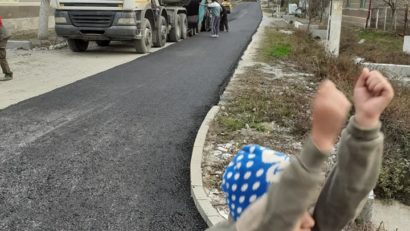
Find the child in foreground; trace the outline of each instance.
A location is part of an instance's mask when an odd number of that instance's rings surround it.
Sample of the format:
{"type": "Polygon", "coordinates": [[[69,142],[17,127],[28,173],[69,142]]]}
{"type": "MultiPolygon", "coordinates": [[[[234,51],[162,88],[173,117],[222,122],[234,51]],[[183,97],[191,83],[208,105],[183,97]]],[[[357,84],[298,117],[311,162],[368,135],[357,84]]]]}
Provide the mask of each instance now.
{"type": "Polygon", "coordinates": [[[359,214],[370,191],[375,187],[381,166],[384,136],[380,131],[381,126],[380,115],[392,100],[394,93],[392,86],[382,74],[376,71],[369,72],[365,67],[359,77],[354,89],[353,103],[355,108],[355,113],[342,133],[338,154],[338,160],[335,166],[323,187],[324,175],[322,170],[347,118],[351,104],[343,93],[339,91],[331,81],[327,80],[320,85],[313,102],[312,114],[313,118],[310,136],[306,141],[301,155],[289,159],[285,154],[276,152],[256,145],[245,146],[233,159],[227,168],[223,177],[222,189],[225,193],[230,211],[230,220],[216,225],[208,230],[215,231],[233,230],[244,231],[306,231],[310,230],[327,231],[339,231],[359,214]],[[307,211],[314,206],[313,216],[307,211]]]}

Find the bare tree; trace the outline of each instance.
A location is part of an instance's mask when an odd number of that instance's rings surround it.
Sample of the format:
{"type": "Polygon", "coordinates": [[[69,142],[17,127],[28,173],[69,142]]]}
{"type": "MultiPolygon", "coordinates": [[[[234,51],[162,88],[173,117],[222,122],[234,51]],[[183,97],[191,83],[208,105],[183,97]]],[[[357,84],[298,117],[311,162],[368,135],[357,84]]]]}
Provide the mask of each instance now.
{"type": "Polygon", "coordinates": [[[308,26],[307,30],[309,31],[310,30],[310,26],[311,24],[313,19],[317,17],[320,10],[321,2],[321,0],[309,0],[308,2],[308,6],[306,11],[308,18],[308,26]]]}
{"type": "Polygon", "coordinates": [[[407,2],[405,10],[405,17],[404,28],[403,35],[406,36],[407,31],[408,19],[409,5],[407,2]]]}
{"type": "Polygon", "coordinates": [[[383,0],[384,3],[390,7],[392,13],[391,18],[392,19],[391,22],[391,28],[393,28],[394,24],[394,20],[397,8],[398,0],[383,0]]]}
{"type": "Polygon", "coordinates": [[[320,0],[320,5],[319,9],[320,15],[320,22],[324,21],[323,20],[323,16],[328,6],[329,6],[330,0],[320,0]]]}
{"type": "Polygon", "coordinates": [[[392,13],[391,16],[391,29],[395,28],[394,27],[395,19],[397,11],[397,9],[402,8],[403,8],[407,5],[408,5],[410,1],[408,0],[383,0],[384,3],[390,8],[392,13]]]}

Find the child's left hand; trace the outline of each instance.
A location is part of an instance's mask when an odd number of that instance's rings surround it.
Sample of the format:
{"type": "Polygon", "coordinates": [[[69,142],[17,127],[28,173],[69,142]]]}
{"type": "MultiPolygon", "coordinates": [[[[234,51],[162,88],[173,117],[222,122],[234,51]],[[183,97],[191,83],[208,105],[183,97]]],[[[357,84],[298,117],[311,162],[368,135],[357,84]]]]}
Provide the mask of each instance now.
{"type": "Polygon", "coordinates": [[[315,223],[314,220],[311,215],[307,212],[306,211],[300,219],[299,219],[297,224],[296,225],[295,229],[292,230],[294,231],[309,231],[313,228],[315,223]]]}

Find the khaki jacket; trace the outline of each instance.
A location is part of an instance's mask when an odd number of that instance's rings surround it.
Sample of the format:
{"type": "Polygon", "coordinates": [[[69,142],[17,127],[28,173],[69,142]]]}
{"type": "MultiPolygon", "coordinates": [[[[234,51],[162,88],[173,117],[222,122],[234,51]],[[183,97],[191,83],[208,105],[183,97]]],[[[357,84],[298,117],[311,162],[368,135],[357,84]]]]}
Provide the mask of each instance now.
{"type": "Polygon", "coordinates": [[[236,223],[229,221],[223,222],[209,229],[209,231],[290,231],[294,229],[297,221],[312,204],[316,203],[313,215],[315,222],[314,231],[340,231],[345,225],[359,214],[366,200],[369,193],[376,185],[382,161],[383,141],[384,137],[380,130],[381,124],[372,129],[359,129],[352,116],[348,125],[343,131],[337,157],[338,161],[322,189],[323,178],[323,172],[321,171],[328,157],[327,153],[322,153],[316,148],[311,139],[307,140],[301,155],[291,161],[291,163],[283,173],[279,182],[271,185],[267,193],[247,208],[236,223]]]}

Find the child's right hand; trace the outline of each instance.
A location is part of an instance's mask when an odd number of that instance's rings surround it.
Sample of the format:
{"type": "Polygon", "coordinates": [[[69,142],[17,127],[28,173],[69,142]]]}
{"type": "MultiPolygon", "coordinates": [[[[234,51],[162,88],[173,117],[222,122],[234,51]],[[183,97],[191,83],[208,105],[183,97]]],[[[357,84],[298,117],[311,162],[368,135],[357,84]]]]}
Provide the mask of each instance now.
{"type": "Polygon", "coordinates": [[[318,149],[323,152],[329,152],[332,148],[346,120],[351,104],[343,93],[336,88],[333,82],[326,80],[322,83],[321,83],[315,97],[313,104],[313,109],[312,114],[313,118],[311,135],[313,141],[318,149]]]}
{"type": "Polygon", "coordinates": [[[373,71],[369,72],[368,68],[364,68],[355,86],[354,91],[354,104],[356,112],[355,113],[355,120],[359,127],[366,128],[370,128],[374,127],[378,124],[381,114],[384,110],[389,104],[393,98],[394,94],[394,90],[389,82],[381,73],[377,71],[373,71]]]}

